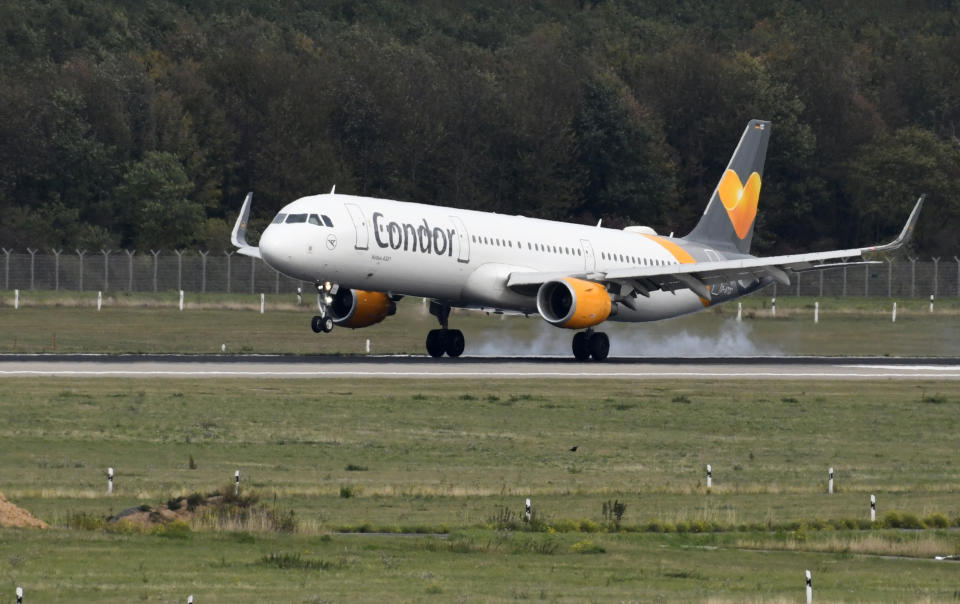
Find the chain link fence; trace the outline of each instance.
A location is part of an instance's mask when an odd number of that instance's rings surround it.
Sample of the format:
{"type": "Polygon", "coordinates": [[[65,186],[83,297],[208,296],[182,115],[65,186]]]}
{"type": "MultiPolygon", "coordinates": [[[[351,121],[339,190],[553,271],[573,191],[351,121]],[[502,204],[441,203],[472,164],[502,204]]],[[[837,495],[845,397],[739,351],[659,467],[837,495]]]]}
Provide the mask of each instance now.
{"type": "MultiPolygon", "coordinates": [[[[154,292],[171,291],[238,293],[291,293],[304,286],[303,282],[288,278],[266,265],[262,260],[225,252],[218,255],[210,252],[177,251],[173,252],[117,250],[103,250],[96,252],[54,250],[45,253],[29,248],[26,253],[0,248],[2,252],[2,289],[41,290],[154,292]]],[[[895,297],[960,296],[960,258],[912,259],[796,274],[790,286],[774,285],[775,296],[882,296],[895,297]]]]}
{"type": "Polygon", "coordinates": [[[239,293],[270,293],[293,292],[305,284],[282,275],[259,259],[231,253],[214,254],[207,252],[141,252],[128,250],[91,252],[69,252],[56,250],[45,254],[29,248],[26,254],[2,248],[2,289],[41,290],[157,292],[182,290],[190,292],[239,293]]]}

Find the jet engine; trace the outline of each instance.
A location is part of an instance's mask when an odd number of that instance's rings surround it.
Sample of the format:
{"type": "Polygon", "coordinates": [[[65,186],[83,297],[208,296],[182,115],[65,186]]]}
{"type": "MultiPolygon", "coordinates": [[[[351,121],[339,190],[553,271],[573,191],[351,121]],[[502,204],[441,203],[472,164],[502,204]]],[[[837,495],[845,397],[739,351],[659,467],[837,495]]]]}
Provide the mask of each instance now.
{"type": "Polygon", "coordinates": [[[597,283],[574,278],[564,278],[559,280],[546,282],[541,285],[537,294],[537,308],[541,316],[550,323],[563,328],[576,329],[591,327],[604,321],[611,315],[613,308],[610,296],[603,285],[597,283]]]}
{"type": "Polygon", "coordinates": [[[340,287],[333,296],[328,308],[328,312],[336,325],[352,328],[363,328],[377,323],[396,313],[396,303],[385,293],[351,289],[340,287]]]}

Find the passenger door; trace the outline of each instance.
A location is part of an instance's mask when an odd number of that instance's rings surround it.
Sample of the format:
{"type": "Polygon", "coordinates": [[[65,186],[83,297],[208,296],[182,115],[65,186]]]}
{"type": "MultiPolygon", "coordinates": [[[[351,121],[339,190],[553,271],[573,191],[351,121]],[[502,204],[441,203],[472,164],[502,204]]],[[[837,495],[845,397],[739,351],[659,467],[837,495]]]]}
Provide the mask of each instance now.
{"type": "Polygon", "coordinates": [[[367,221],[360,207],[354,204],[344,204],[349,213],[354,224],[356,233],[356,238],[355,249],[360,250],[364,250],[368,249],[368,241],[369,237],[367,221]]]}

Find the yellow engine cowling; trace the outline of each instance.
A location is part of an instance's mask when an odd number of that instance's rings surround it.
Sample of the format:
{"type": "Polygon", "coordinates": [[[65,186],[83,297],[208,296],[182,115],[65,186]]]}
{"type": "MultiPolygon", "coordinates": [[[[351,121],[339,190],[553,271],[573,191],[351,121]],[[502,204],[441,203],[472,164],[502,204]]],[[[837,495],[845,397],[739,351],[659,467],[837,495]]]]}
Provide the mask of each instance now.
{"type": "Polygon", "coordinates": [[[580,329],[594,326],[606,320],[612,313],[612,303],[608,293],[602,284],[569,277],[554,281],[546,282],[540,286],[537,295],[537,307],[540,314],[546,321],[557,326],[572,329],[580,329]]]}
{"type": "Polygon", "coordinates": [[[329,308],[330,315],[336,325],[352,328],[360,328],[369,326],[377,323],[396,312],[396,305],[386,293],[350,289],[341,287],[334,296],[329,308]]]}

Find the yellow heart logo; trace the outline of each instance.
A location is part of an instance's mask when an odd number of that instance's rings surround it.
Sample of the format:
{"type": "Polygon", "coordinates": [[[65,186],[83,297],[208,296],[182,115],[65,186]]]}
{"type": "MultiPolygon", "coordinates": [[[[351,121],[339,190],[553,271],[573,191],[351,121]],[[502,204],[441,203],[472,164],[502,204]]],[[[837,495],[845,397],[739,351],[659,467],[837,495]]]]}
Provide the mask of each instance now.
{"type": "Polygon", "coordinates": [[[751,174],[745,187],[741,182],[737,174],[732,170],[727,170],[718,187],[718,194],[725,208],[737,235],[740,239],[744,239],[749,232],[756,215],[761,184],[760,176],[755,171],[751,174]]]}

